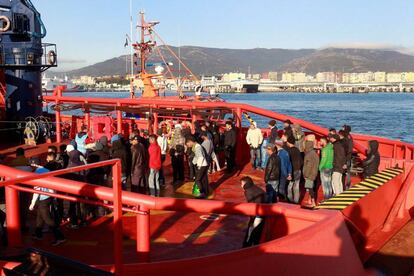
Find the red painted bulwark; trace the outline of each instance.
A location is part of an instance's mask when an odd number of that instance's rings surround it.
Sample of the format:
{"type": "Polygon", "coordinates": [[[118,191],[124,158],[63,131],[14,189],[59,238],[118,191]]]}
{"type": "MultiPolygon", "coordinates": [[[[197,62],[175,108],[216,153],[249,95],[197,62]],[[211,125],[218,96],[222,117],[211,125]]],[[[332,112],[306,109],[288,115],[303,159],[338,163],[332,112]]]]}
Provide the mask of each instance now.
{"type": "Polygon", "coordinates": [[[308,228],[288,236],[251,248],[208,257],[178,261],[147,264],[128,265],[123,269],[127,275],[166,275],[172,272],[176,275],[299,275],[323,275],[329,272],[329,275],[367,275],[363,268],[342,216],[338,211],[331,216],[308,228]]]}
{"type": "Polygon", "coordinates": [[[350,220],[350,230],[354,235],[354,240],[359,251],[364,260],[379,249],[377,247],[382,245],[377,245],[378,241],[370,239],[376,232],[381,231],[392,207],[401,189],[403,181],[403,173],[370,193],[342,211],[343,215],[350,220]]]}

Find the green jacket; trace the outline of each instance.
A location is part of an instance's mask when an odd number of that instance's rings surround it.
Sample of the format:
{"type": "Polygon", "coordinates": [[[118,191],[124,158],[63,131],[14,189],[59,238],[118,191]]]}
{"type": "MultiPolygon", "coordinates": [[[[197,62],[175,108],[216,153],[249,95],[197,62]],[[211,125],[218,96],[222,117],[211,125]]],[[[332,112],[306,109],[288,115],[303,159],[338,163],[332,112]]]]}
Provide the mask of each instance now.
{"type": "Polygon", "coordinates": [[[321,149],[321,159],[319,167],[319,170],[330,169],[334,168],[333,167],[333,158],[334,156],[333,145],[330,143],[325,146],[325,147],[321,149]]]}

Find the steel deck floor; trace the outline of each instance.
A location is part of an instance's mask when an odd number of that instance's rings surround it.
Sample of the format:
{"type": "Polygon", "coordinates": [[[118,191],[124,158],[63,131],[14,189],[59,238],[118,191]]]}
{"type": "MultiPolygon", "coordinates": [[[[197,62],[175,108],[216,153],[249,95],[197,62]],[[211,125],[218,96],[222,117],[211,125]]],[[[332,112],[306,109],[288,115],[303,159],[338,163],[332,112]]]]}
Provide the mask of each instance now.
{"type": "MultiPolygon", "coordinates": [[[[151,211],[151,261],[158,261],[202,256],[240,249],[243,240],[248,218],[243,216],[229,215],[203,214],[163,211],[151,211]]],[[[52,239],[51,234],[47,232],[43,241],[35,241],[31,239],[31,232],[24,236],[25,247],[33,247],[42,249],[76,260],[90,264],[108,264],[113,262],[111,215],[109,215],[92,222],[89,226],[74,230],[62,227],[68,242],[57,247],[49,246],[52,239]]],[[[375,255],[371,258],[367,266],[382,270],[388,275],[408,275],[414,268],[414,221],[411,221],[375,255]]],[[[251,176],[255,182],[263,187],[263,173],[259,171],[252,171],[250,165],[246,164],[241,170],[229,175],[223,172],[219,172],[209,176],[210,184],[214,191],[210,199],[238,202],[244,202],[244,195],[239,183],[240,178],[247,175],[251,176]]],[[[136,222],[135,215],[127,213],[123,218],[124,240],[124,262],[129,263],[136,263],[138,258],[136,251],[136,222]]],[[[192,182],[185,182],[175,186],[170,179],[160,195],[179,198],[191,197],[192,182]]],[[[36,147],[28,147],[27,156],[39,155],[45,152],[48,145],[44,144],[36,147]]],[[[171,178],[171,168],[168,159],[165,164],[165,172],[167,180],[171,178]]],[[[10,148],[0,152],[12,158],[14,154],[15,148],[10,148]]],[[[318,197],[322,199],[322,192],[319,186],[318,197]]],[[[33,213],[28,221],[33,221],[33,213]]],[[[359,179],[353,179],[356,183],[359,179]]]]}

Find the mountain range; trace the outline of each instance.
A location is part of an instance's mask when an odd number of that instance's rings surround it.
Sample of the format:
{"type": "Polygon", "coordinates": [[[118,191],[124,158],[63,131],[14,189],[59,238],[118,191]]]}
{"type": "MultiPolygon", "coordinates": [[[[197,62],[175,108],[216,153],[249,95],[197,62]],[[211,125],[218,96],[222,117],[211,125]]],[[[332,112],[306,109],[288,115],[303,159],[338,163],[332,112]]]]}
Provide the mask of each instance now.
{"type": "MultiPolygon", "coordinates": [[[[330,48],[320,49],[266,49],[262,48],[248,49],[227,49],[190,46],[175,47],[169,46],[176,55],[180,55],[183,62],[197,75],[207,75],[220,74],[228,72],[243,72],[262,73],[271,71],[286,72],[304,72],[310,74],[327,71],[344,72],[359,72],[376,71],[395,72],[414,71],[414,56],[391,50],[330,48]]],[[[68,76],[74,77],[84,75],[94,76],[125,75],[129,56],[120,56],[85,67],[67,72],[68,76]]],[[[172,70],[177,74],[178,70],[178,62],[168,50],[166,46],[160,46],[159,49],[166,61],[174,63],[172,70]]],[[[163,60],[155,53],[159,51],[155,50],[148,62],[159,62],[163,60]]]]}

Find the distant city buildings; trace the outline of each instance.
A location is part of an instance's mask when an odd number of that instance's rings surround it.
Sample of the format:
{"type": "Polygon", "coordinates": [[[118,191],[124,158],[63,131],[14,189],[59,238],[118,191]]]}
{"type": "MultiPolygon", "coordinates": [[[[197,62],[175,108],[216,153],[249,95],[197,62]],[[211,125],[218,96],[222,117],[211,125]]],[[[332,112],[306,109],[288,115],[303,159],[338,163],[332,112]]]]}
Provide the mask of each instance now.
{"type": "MultiPolygon", "coordinates": [[[[232,91],[240,85],[259,85],[261,91],[279,91],[292,90],[317,91],[321,90],[336,91],[346,91],[350,89],[356,89],[360,88],[364,90],[371,86],[373,90],[387,91],[414,90],[414,72],[363,72],[357,73],[325,72],[319,72],[313,75],[302,72],[281,72],[272,71],[259,74],[248,74],[240,72],[230,72],[218,75],[204,75],[199,77],[199,81],[183,78],[180,80],[173,78],[158,78],[154,80],[154,84],[162,91],[169,90],[181,90],[191,91],[195,87],[200,86],[207,90],[213,87],[219,92],[227,92],[232,91]]],[[[70,80],[75,84],[83,87],[88,90],[111,91],[129,91],[131,87],[131,76],[125,76],[115,75],[113,76],[105,76],[99,77],[83,76],[70,80]]],[[[141,79],[136,76],[132,76],[132,82],[134,89],[142,89],[144,85],[141,79]]]]}
{"type": "Polygon", "coordinates": [[[223,74],[222,78],[221,78],[223,82],[229,82],[241,80],[245,80],[246,78],[246,74],[244,73],[236,73],[233,72],[229,73],[223,74]]]}

